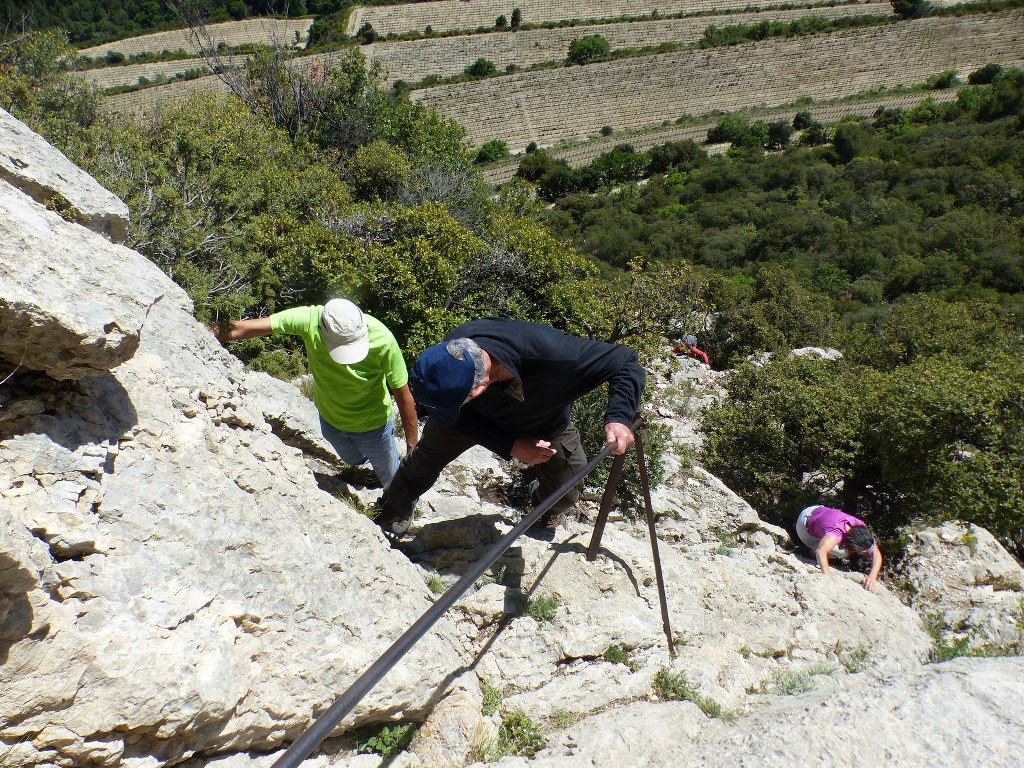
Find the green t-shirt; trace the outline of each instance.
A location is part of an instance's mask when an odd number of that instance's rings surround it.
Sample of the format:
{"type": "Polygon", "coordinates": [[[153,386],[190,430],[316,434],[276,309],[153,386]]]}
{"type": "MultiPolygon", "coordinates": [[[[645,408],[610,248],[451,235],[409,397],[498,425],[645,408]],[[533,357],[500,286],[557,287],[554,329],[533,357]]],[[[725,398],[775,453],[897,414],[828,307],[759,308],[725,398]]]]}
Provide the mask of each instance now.
{"type": "Polygon", "coordinates": [[[353,365],[340,364],[331,359],[324,343],[320,323],[323,305],[291,308],[270,316],[272,332],[298,335],[303,338],[308,362],[314,384],[314,402],[321,416],[338,430],[353,432],[367,432],[384,426],[392,412],[390,391],[405,386],[408,381],[408,372],[396,340],[387,327],[377,319],[365,314],[369,338],[369,351],[365,359],[353,365]]]}

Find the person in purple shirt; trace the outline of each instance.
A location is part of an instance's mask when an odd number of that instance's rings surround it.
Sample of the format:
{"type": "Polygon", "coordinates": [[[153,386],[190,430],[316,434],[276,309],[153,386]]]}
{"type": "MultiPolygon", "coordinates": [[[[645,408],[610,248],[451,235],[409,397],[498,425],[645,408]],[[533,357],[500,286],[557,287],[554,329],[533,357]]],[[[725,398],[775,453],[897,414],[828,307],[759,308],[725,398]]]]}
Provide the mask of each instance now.
{"type": "Polygon", "coordinates": [[[828,562],[829,555],[844,558],[850,550],[862,555],[871,555],[872,561],[870,572],[861,583],[865,590],[874,592],[882,563],[882,556],[876,540],[863,521],[838,509],[815,504],[802,510],[796,521],[796,530],[800,538],[814,553],[821,572],[826,575],[832,575],[828,562]]]}

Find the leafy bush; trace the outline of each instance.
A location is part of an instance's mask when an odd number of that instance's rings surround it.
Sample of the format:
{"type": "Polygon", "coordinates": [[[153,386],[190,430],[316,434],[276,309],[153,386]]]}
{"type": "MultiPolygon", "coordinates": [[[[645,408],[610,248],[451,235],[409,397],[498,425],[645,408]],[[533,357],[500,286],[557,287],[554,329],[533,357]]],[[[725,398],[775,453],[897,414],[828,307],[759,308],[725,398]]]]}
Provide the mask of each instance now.
{"type": "Polygon", "coordinates": [[[729,382],[729,400],[707,412],[702,423],[705,434],[704,457],[708,468],[778,524],[789,524],[799,510],[831,488],[842,488],[842,507],[864,517],[885,536],[912,519],[960,519],[981,525],[1010,543],[1024,527],[1020,467],[1024,443],[1017,438],[1024,426],[1024,415],[1011,406],[1012,391],[1024,384],[1024,372],[1010,362],[1017,332],[998,324],[998,316],[980,306],[918,301],[898,305],[881,322],[855,326],[843,345],[850,355],[842,362],[796,359],[740,368],[729,382]]]}
{"type": "Polygon", "coordinates": [[[484,58],[479,58],[463,70],[465,74],[473,78],[482,78],[492,76],[497,74],[497,66],[491,61],[484,58]]]}
{"type": "Polygon", "coordinates": [[[494,162],[509,155],[509,148],[505,141],[498,139],[494,139],[483,144],[478,151],[476,156],[474,162],[480,164],[494,162]]]}
{"type": "Polygon", "coordinates": [[[546,746],[546,741],[543,736],[540,726],[532,721],[522,710],[515,710],[502,717],[502,722],[499,727],[497,744],[495,748],[488,756],[490,761],[497,760],[507,755],[517,755],[527,757],[532,757],[546,746]]]}
{"type": "Polygon", "coordinates": [[[482,696],[482,715],[489,716],[497,712],[503,697],[501,690],[485,681],[481,681],[480,685],[482,696]]]}
{"type": "Polygon", "coordinates": [[[654,691],[659,698],[666,701],[691,701],[709,716],[729,720],[734,719],[735,715],[723,709],[720,704],[700,694],[689,682],[684,673],[675,673],[666,668],[662,668],[656,675],[653,684],[654,691]]]}
{"type": "Polygon", "coordinates": [[[794,117],[792,124],[793,129],[802,130],[808,128],[814,123],[813,117],[809,111],[803,110],[797,112],[794,117]]]}
{"type": "Polygon", "coordinates": [[[924,0],[889,0],[895,14],[905,19],[912,19],[919,18],[925,15],[929,12],[929,3],[924,0]]]}
{"type": "Polygon", "coordinates": [[[557,612],[558,602],[553,596],[547,595],[540,595],[529,600],[525,610],[525,614],[533,619],[539,624],[547,624],[553,619],[557,612]]]}
{"type": "Polygon", "coordinates": [[[359,753],[375,753],[386,758],[395,756],[406,748],[415,736],[418,730],[416,726],[408,723],[382,727],[381,731],[356,746],[359,753]]]}
{"type": "Polygon", "coordinates": [[[949,88],[960,83],[955,69],[948,69],[928,78],[927,83],[932,89],[939,90],[949,88]]]}
{"type": "Polygon", "coordinates": [[[970,73],[968,77],[968,83],[972,85],[985,85],[990,84],[1003,72],[1003,68],[1000,64],[994,63],[989,63],[970,73]]]}
{"type": "Polygon", "coordinates": [[[736,114],[729,114],[719,119],[718,123],[709,130],[707,138],[708,143],[738,143],[750,129],[749,120],[744,116],[736,114]]]}
{"type": "Polygon", "coordinates": [[[570,43],[567,59],[568,64],[584,64],[609,59],[611,53],[611,49],[607,39],[598,34],[581,36],[570,43]]]}

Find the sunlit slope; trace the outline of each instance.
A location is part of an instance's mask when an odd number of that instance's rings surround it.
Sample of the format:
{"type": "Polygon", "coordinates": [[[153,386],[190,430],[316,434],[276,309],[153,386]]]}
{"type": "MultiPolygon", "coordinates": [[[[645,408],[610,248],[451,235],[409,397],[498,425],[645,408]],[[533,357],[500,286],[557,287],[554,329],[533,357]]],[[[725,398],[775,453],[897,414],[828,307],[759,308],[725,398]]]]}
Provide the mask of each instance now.
{"type": "Polygon", "coordinates": [[[465,126],[470,141],[478,145],[492,139],[504,139],[513,152],[522,150],[531,140],[543,145],[597,134],[604,125],[627,130],[674,120],[681,116],[791,103],[802,97],[821,100],[924,81],[932,74],[952,67],[964,75],[988,62],[1024,66],[1024,10],[1009,12],[945,18],[933,18],[805,38],[777,39],[727,48],[686,51],[514,75],[414,91],[411,98],[439,109],[465,126]]]}

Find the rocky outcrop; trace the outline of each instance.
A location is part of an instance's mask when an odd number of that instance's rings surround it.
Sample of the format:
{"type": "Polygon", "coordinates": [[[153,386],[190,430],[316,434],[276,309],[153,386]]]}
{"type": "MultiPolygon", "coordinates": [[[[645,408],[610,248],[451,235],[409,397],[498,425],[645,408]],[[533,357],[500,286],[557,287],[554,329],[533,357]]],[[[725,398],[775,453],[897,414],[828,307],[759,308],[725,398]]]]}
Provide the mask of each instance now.
{"type": "Polygon", "coordinates": [[[983,653],[1024,652],[1024,569],[999,543],[990,533],[976,526],[951,522],[940,526],[910,533],[907,551],[900,570],[906,580],[912,603],[926,618],[931,629],[948,651],[983,653]]]}
{"type": "Polygon", "coordinates": [[[71,162],[60,152],[7,112],[0,108],[0,179],[23,192],[42,205],[60,212],[64,216],[118,243],[125,242],[129,212],[126,204],[71,162]]]}
{"type": "Polygon", "coordinates": [[[111,370],[130,358],[139,347],[142,328],[156,302],[168,291],[181,293],[156,267],[137,254],[59,216],[7,184],[0,181],[0,327],[0,358],[11,365],[39,370],[56,379],[78,379],[111,370]]]}
{"type": "MultiPolygon", "coordinates": [[[[193,317],[187,296],[142,257],[56,215],[0,181],[0,299],[5,327],[4,357],[21,365],[0,388],[0,505],[0,743],[0,766],[158,766],[175,764],[194,754],[267,750],[295,736],[429,605],[429,594],[417,570],[387,544],[372,521],[319,489],[300,452],[281,443],[263,414],[260,397],[248,395],[260,385],[193,317]]],[[[460,663],[460,646],[449,622],[442,622],[358,708],[348,724],[425,717],[460,663]]]]}
{"type": "Polygon", "coordinates": [[[960,659],[949,663],[919,668],[888,678],[856,674],[842,679],[824,678],[816,692],[769,701],[733,722],[708,717],[692,702],[636,703],[591,717],[552,739],[552,745],[532,760],[509,758],[497,763],[504,768],[556,768],[642,766],[656,768],[697,768],[726,766],[854,768],[883,765],[904,768],[938,764],[968,768],[1009,768],[1018,764],[1024,744],[1024,663],[1019,659],[960,659]]]}

